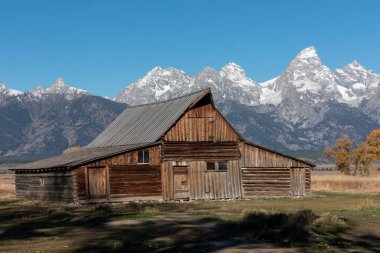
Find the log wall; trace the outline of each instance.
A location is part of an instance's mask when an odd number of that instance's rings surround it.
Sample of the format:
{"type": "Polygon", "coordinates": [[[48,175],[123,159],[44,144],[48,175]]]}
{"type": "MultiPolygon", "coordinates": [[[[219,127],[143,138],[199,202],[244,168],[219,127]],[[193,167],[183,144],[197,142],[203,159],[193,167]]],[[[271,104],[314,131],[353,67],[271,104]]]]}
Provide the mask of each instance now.
{"type": "Polygon", "coordinates": [[[125,198],[143,197],[147,197],[162,198],[161,173],[160,166],[156,165],[153,166],[149,165],[138,165],[132,166],[110,166],[109,169],[110,197],[111,200],[115,200],[125,198]]]}
{"type": "Polygon", "coordinates": [[[15,180],[16,188],[16,197],[19,198],[29,199],[54,200],[58,200],[70,202],[74,201],[73,180],[72,172],[56,172],[44,173],[16,174],[15,180]],[[43,183],[40,182],[43,180],[43,183]]]}
{"type": "Polygon", "coordinates": [[[221,160],[229,160],[236,159],[240,158],[240,154],[238,142],[165,142],[162,147],[162,159],[167,160],[212,160],[216,161],[221,160]]]}
{"type": "Polygon", "coordinates": [[[290,168],[281,168],[278,167],[274,168],[242,168],[242,180],[244,192],[244,197],[246,198],[258,196],[287,196],[291,195],[291,187],[290,168]]]}

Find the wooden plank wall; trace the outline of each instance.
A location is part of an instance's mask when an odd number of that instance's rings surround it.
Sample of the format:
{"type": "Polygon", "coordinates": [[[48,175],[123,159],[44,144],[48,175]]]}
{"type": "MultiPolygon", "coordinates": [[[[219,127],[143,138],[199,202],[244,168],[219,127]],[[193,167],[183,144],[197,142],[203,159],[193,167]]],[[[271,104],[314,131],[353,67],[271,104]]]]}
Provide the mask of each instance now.
{"type": "Polygon", "coordinates": [[[22,198],[27,199],[29,198],[47,200],[60,200],[70,202],[74,201],[73,183],[73,179],[72,172],[51,172],[49,173],[40,173],[20,174],[16,174],[15,182],[16,184],[16,198],[22,198]],[[42,177],[45,185],[41,185],[41,179],[42,177]]]}
{"type": "Polygon", "coordinates": [[[111,201],[119,198],[140,197],[154,197],[161,198],[162,194],[161,177],[161,171],[159,165],[130,165],[124,166],[110,166],[109,169],[110,195],[111,201]]]}
{"type": "MultiPolygon", "coordinates": [[[[138,151],[133,151],[121,154],[108,158],[96,161],[80,167],[73,171],[74,176],[75,202],[84,201],[88,200],[87,187],[87,179],[86,168],[91,167],[104,167],[108,166],[110,175],[112,174],[112,169],[118,166],[122,166],[135,165],[134,167],[144,168],[148,165],[138,164],[138,151]]],[[[149,150],[149,166],[153,166],[154,169],[161,164],[161,147],[159,145],[147,148],[145,148],[149,150]]],[[[111,182],[110,183],[110,188],[115,189],[111,182]]],[[[154,193],[154,197],[156,197],[157,193],[154,193]]]]}
{"type": "Polygon", "coordinates": [[[162,158],[168,160],[225,160],[229,160],[236,159],[240,158],[240,153],[239,149],[238,142],[164,142],[162,149],[162,158]]]}
{"type": "Polygon", "coordinates": [[[244,143],[240,143],[241,157],[241,168],[248,167],[311,167],[308,165],[300,162],[278,154],[244,143]]]}
{"type": "Polygon", "coordinates": [[[181,166],[188,166],[189,176],[190,199],[194,200],[199,199],[218,199],[237,198],[241,198],[242,196],[240,169],[238,160],[234,160],[232,161],[228,161],[228,171],[207,171],[205,166],[207,166],[205,161],[184,161],[180,162],[172,161],[164,161],[162,165],[163,196],[164,200],[173,200],[174,197],[173,192],[173,183],[172,165],[181,166]]]}
{"type": "Polygon", "coordinates": [[[200,105],[187,111],[184,115],[167,133],[164,137],[164,142],[192,142],[213,141],[217,142],[238,141],[239,137],[235,131],[224,119],[220,113],[213,108],[212,104],[208,103],[209,104],[200,105]]]}

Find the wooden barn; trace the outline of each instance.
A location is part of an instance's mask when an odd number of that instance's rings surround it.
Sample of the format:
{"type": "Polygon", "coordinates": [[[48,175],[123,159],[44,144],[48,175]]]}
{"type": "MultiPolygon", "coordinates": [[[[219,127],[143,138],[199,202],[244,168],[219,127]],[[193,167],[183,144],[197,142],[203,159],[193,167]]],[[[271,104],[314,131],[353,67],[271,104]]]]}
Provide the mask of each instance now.
{"type": "Polygon", "coordinates": [[[108,126],[101,134],[85,147],[78,151],[26,164],[13,169],[15,173],[16,198],[34,198],[52,200],[61,200],[69,202],[94,202],[144,200],[162,200],[166,201],[186,199],[230,199],[249,198],[257,196],[304,196],[310,194],[310,169],[313,164],[263,147],[246,141],[227,121],[215,107],[210,88],[170,100],[144,105],[129,107],[108,126]]]}

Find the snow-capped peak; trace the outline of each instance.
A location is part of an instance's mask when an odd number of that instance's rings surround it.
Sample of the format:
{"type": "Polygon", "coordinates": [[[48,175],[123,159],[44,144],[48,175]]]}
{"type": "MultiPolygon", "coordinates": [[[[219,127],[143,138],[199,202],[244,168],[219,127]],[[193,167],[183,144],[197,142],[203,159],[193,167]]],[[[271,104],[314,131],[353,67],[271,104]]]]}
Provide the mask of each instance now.
{"type": "Polygon", "coordinates": [[[299,59],[314,58],[319,58],[318,54],[317,53],[316,48],[313,46],[306,48],[301,51],[301,52],[295,57],[299,59]]]}
{"type": "Polygon", "coordinates": [[[134,82],[128,85],[120,92],[116,95],[115,101],[122,102],[132,105],[139,103],[147,103],[155,101],[159,99],[166,99],[171,98],[172,93],[169,91],[180,92],[188,86],[190,81],[190,77],[183,71],[176,69],[172,67],[168,68],[155,67],[145,75],[145,76],[134,82]]]}
{"type": "Polygon", "coordinates": [[[23,94],[23,92],[19,91],[20,90],[10,89],[5,86],[5,84],[1,83],[0,84],[0,95],[13,96],[17,96],[23,94]]]}
{"type": "MultiPolygon", "coordinates": [[[[71,87],[65,83],[63,79],[62,78],[58,78],[50,87],[46,88],[45,92],[47,93],[60,94],[64,94],[67,99],[71,99],[76,96],[79,95],[89,95],[90,93],[86,90],[81,89],[73,87],[71,87]]],[[[42,89],[39,89],[38,92],[42,93],[42,89]]]]}
{"type": "Polygon", "coordinates": [[[349,64],[346,65],[345,68],[348,68],[353,70],[366,72],[367,70],[359,63],[355,60],[349,64]]]}
{"type": "Polygon", "coordinates": [[[40,94],[44,93],[44,90],[41,86],[37,85],[36,85],[32,92],[32,93],[36,94],[40,94]]]}
{"type": "Polygon", "coordinates": [[[223,77],[225,77],[231,80],[232,81],[239,81],[243,79],[247,79],[246,73],[242,67],[233,62],[226,64],[222,69],[221,68],[220,75],[223,77]]]}
{"type": "Polygon", "coordinates": [[[59,77],[55,81],[51,86],[46,89],[47,92],[50,93],[64,93],[69,87],[70,86],[66,85],[63,79],[59,77]]]}

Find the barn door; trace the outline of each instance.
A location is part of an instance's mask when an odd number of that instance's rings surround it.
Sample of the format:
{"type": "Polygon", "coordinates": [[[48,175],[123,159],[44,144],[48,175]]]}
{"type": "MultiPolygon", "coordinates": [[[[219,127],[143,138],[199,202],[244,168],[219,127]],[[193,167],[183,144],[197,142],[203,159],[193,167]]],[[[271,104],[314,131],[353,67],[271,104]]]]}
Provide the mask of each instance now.
{"type": "Polygon", "coordinates": [[[291,168],[291,194],[294,196],[305,196],[306,194],[305,175],[305,169],[303,168],[291,168]]]}
{"type": "Polygon", "coordinates": [[[190,195],[189,183],[188,174],[188,166],[173,166],[173,187],[174,199],[189,199],[190,195]]]}
{"type": "Polygon", "coordinates": [[[89,198],[93,200],[96,199],[107,199],[107,172],[106,167],[98,167],[96,168],[88,168],[88,184],[89,198]]]}

